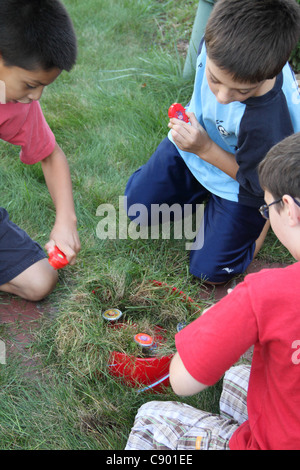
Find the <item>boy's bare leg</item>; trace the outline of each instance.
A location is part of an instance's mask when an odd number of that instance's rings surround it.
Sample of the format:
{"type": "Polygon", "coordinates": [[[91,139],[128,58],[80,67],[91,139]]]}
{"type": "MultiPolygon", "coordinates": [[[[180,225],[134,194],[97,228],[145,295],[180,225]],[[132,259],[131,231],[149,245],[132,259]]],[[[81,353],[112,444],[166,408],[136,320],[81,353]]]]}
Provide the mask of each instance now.
{"type": "Polygon", "coordinates": [[[11,293],[30,301],[38,301],[44,298],[52,292],[57,282],[58,276],[57,272],[52,268],[47,259],[42,259],[31,266],[7,283],[0,286],[0,291],[11,293]]]}
{"type": "Polygon", "coordinates": [[[265,240],[267,234],[270,227],[270,223],[268,220],[265,224],[263,229],[260,235],[256,241],[256,247],[254,253],[253,258],[253,260],[261,248],[265,240]]]}

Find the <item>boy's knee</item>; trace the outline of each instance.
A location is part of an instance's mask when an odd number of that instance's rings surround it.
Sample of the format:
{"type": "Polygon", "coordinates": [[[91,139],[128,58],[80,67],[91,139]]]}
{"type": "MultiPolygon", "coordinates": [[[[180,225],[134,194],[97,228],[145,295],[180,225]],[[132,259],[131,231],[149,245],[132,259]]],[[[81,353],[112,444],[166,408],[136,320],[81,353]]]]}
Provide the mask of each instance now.
{"type": "Polygon", "coordinates": [[[136,181],[136,177],[138,173],[138,171],[136,171],[136,172],[132,174],[128,181],[126,186],[124,195],[125,197],[125,209],[128,214],[128,209],[133,205],[140,202],[140,197],[141,195],[139,186],[136,181]]]}
{"type": "Polygon", "coordinates": [[[40,272],[40,276],[33,278],[30,284],[27,288],[27,300],[38,301],[42,300],[48,296],[54,289],[56,285],[58,280],[58,275],[56,270],[55,272],[52,268],[50,269],[46,268],[45,270],[40,272]]]}
{"type": "Polygon", "coordinates": [[[57,284],[58,276],[57,272],[52,268],[46,259],[42,259],[28,268],[16,277],[6,284],[1,286],[1,290],[18,296],[30,301],[40,301],[49,295],[53,290],[57,284]]]}
{"type": "Polygon", "coordinates": [[[125,194],[124,209],[126,213],[130,220],[141,226],[147,226],[151,225],[151,220],[150,216],[151,210],[151,198],[152,197],[148,198],[146,193],[142,186],[135,180],[136,176],[135,172],[131,177],[128,182],[125,190],[125,194]]]}
{"type": "Polygon", "coordinates": [[[195,267],[195,263],[190,263],[190,273],[194,276],[198,278],[203,282],[207,284],[214,285],[223,284],[230,281],[237,274],[234,269],[226,268],[220,268],[219,266],[215,266],[206,264],[205,266],[201,266],[202,263],[198,263],[195,267]]]}

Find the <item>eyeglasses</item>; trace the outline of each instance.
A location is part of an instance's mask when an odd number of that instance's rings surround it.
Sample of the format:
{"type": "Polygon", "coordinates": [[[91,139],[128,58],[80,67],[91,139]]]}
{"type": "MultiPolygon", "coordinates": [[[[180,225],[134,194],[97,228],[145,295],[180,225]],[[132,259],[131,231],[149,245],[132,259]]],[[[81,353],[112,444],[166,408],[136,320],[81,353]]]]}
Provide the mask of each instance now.
{"type": "Polygon", "coordinates": [[[259,209],[259,211],[263,218],[267,219],[268,221],[269,217],[269,207],[282,201],[282,198],[279,199],[274,201],[268,205],[269,204],[266,204],[262,205],[259,209]]]}
{"type": "MultiPolygon", "coordinates": [[[[282,198],[281,198],[277,200],[276,200],[269,204],[262,205],[259,209],[260,214],[266,219],[269,219],[269,207],[282,201],[282,198]]],[[[295,198],[291,196],[294,202],[300,207],[300,202],[295,199],[295,198]]]]}

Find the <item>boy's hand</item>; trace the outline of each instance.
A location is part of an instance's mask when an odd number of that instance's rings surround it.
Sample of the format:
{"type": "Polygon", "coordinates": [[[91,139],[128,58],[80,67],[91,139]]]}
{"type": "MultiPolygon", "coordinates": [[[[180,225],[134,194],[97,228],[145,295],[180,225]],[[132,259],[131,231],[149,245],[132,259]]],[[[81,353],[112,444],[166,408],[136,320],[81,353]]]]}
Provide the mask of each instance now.
{"type": "Polygon", "coordinates": [[[50,238],[49,242],[45,245],[45,249],[48,251],[56,245],[65,255],[70,265],[75,265],[76,257],[81,248],[78,234],[76,226],[68,225],[61,226],[56,223],[51,231],[50,238]]]}
{"type": "Polygon", "coordinates": [[[56,209],[56,214],[55,223],[50,235],[50,240],[45,246],[47,251],[55,245],[64,253],[70,265],[75,264],[76,256],[80,249],[80,243],[77,228],[77,221],[74,206],[70,173],[68,163],[65,155],[57,143],[52,153],[41,162],[47,186],[56,209]]]}
{"type": "Polygon", "coordinates": [[[224,149],[215,143],[197,120],[194,113],[186,112],[189,119],[190,123],[186,123],[183,121],[174,118],[170,119],[168,126],[171,130],[173,140],[179,149],[192,153],[196,155],[203,160],[218,168],[235,180],[239,167],[234,154],[224,150],[224,149]]]}
{"type": "Polygon", "coordinates": [[[209,152],[212,142],[212,141],[203,127],[199,123],[194,114],[190,112],[186,112],[190,122],[190,124],[178,119],[174,118],[170,119],[168,126],[172,132],[172,137],[175,143],[181,150],[193,153],[201,157],[201,158],[209,152]]]}

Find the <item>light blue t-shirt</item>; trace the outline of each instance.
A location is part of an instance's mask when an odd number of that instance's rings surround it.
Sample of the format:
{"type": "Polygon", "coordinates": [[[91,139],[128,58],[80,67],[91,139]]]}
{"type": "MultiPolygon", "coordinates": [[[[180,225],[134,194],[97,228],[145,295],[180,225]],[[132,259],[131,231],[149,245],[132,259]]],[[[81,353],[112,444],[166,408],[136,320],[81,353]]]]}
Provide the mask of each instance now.
{"type": "MultiPolygon", "coordinates": [[[[186,109],[194,113],[197,119],[207,132],[212,140],[226,151],[235,154],[239,168],[236,181],[216,167],[206,162],[196,155],[177,148],[189,169],[198,181],[210,192],[228,200],[239,202],[246,205],[256,207],[263,203],[263,192],[258,181],[257,167],[271,147],[286,137],[300,130],[300,95],[296,79],[288,63],[276,78],[277,79],[272,90],[262,96],[249,98],[243,102],[236,101],[225,105],[218,103],[208,84],[205,71],[206,59],[206,50],[204,42],[197,60],[197,66],[193,94],[190,102],[186,109]]],[[[170,130],[168,137],[174,144],[170,130]]]]}

